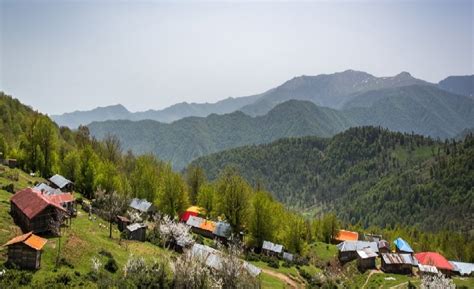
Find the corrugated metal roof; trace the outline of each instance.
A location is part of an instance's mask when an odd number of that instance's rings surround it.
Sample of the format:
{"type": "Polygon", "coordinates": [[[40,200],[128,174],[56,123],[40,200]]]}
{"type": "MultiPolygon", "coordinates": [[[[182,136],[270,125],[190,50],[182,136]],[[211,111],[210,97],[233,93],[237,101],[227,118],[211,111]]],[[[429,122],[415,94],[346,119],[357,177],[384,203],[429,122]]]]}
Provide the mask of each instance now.
{"type": "Polygon", "coordinates": [[[47,198],[56,203],[60,204],[73,202],[74,200],[74,196],[70,193],[62,193],[60,194],[50,195],[46,195],[46,199],[47,198]]]}
{"type": "Polygon", "coordinates": [[[248,262],[244,261],[243,264],[243,266],[248,272],[251,276],[256,277],[261,273],[261,269],[254,265],[248,262]]]}
{"type": "Polygon", "coordinates": [[[267,241],[263,241],[262,249],[263,249],[274,252],[279,253],[281,253],[283,249],[283,245],[277,244],[275,244],[271,242],[267,241]]]}
{"type": "Polygon", "coordinates": [[[283,255],[283,259],[290,261],[293,261],[294,255],[290,253],[286,252],[284,252],[283,255]]]}
{"type": "Polygon", "coordinates": [[[68,185],[68,184],[72,183],[71,181],[58,174],[55,175],[48,179],[53,183],[59,188],[61,189],[68,185]]]}
{"type": "Polygon", "coordinates": [[[454,268],[453,271],[459,272],[462,275],[469,275],[473,273],[474,271],[474,265],[473,263],[469,263],[454,261],[449,261],[454,268]]]}
{"type": "Polygon", "coordinates": [[[227,238],[229,238],[231,234],[231,225],[226,222],[217,222],[216,225],[215,229],[213,233],[217,236],[227,238]]]}
{"type": "Polygon", "coordinates": [[[364,248],[366,249],[358,250],[357,251],[358,256],[362,259],[374,258],[378,256],[378,254],[373,251],[369,248],[364,248]]]}
{"type": "Polygon", "coordinates": [[[61,190],[57,189],[55,189],[44,183],[40,183],[35,186],[34,189],[45,193],[45,194],[50,195],[61,194],[62,192],[61,190]]]}
{"type": "Polygon", "coordinates": [[[146,226],[145,224],[135,223],[130,225],[129,225],[125,228],[128,228],[126,229],[132,232],[136,230],[141,228],[145,228],[146,226]]]}
{"type": "Polygon", "coordinates": [[[376,242],[360,241],[345,241],[337,245],[339,251],[344,252],[361,250],[367,248],[369,248],[374,252],[378,253],[378,246],[376,242]]]}
{"type": "Polygon", "coordinates": [[[42,249],[47,242],[47,239],[42,238],[36,235],[31,232],[30,232],[23,235],[19,236],[16,237],[7,242],[4,246],[7,246],[12,245],[18,243],[23,243],[32,248],[38,251],[42,249]]]}
{"type": "Polygon", "coordinates": [[[419,270],[422,272],[429,273],[433,273],[437,274],[438,272],[437,268],[434,266],[428,265],[418,264],[419,270]]]}
{"type": "Polygon", "coordinates": [[[61,210],[66,211],[61,205],[53,200],[51,200],[44,195],[39,191],[37,191],[31,188],[27,188],[17,192],[11,199],[11,203],[12,202],[30,219],[34,218],[38,214],[44,210],[47,207],[51,205],[61,210]]]}
{"type": "Polygon", "coordinates": [[[386,264],[409,264],[415,266],[418,264],[417,260],[410,254],[389,253],[388,253],[383,253],[381,254],[383,259],[386,264]]]}
{"type": "Polygon", "coordinates": [[[436,252],[423,252],[415,254],[415,258],[417,259],[419,263],[426,265],[432,265],[438,268],[438,269],[453,270],[453,267],[445,257],[440,254],[436,252]]]}
{"type": "MultiPolygon", "coordinates": [[[[208,246],[195,243],[192,248],[191,251],[192,256],[201,259],[207,266],[216,270],[220,270],[222,265],[222,261],[221,252],[215,249],[208,246]]],[[[252,264],[242,260],[242,267],[250,274],[255,277],[261,273],[261,269],[252,264]]]]}
{"type": "Polygon", "coordinates": [[[386,248],[390,250],[390,245],[388,241],[384,240],[380,240],[378,243],[378,247],[379,249],[384,248],[386,248]]]}
{"type": "Polygon", "coordinates": [[[194,227],[199,228],[201,225],[205,220],[203,218],[195,216],[189,216],[188,220],[187,220],[186,224],[192,227],[194,227]]]}
{"type": "Polygon", "coordinates": [[[130,208],[131,207],[142,212],[148,212],[152,207],[152,203],[148,202],[147,200],[143,199],[133,198],[130,204],[130,208]]]}

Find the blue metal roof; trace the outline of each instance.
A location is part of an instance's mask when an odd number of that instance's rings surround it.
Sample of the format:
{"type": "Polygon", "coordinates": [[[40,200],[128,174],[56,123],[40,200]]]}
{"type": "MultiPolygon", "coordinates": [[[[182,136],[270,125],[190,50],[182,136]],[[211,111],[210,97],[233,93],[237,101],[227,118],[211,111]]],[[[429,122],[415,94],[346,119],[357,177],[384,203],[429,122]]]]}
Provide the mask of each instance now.
{"type": "Polygon", "coordinates": [[[395,245],[398,249],[400,251],[411,253],[415,252],[413,250],[407,242],[401,238],[397,238],[394,242],[395,245]]]}

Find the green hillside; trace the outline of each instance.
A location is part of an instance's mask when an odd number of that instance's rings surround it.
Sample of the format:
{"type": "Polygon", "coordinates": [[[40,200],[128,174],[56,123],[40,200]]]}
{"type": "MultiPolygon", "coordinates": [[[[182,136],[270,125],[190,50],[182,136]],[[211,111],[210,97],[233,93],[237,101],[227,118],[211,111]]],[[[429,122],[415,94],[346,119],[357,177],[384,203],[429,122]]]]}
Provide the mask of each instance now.
{"type": "Polygon", "coordinates": [[[136,122],[128,121],[117,121],[95,122],[88,126],[92,135],[100,139],[110,134],[116,135],[121,141],[125,149],[131,149],[137,154],[153,152],[161,159],[171,162],[176,169],[181,169],[195,158],[215,152],[248,144],[257,144],[270,142],[282,137],[311,135],[330,136],[350,126],[351,122],[338,112],[332,109],[319,107],[310,102],[298,101],[289,101],[276,107],[266,115],[254,118],[238,112],[222,115],[213,114],[205,118],[192,117],[183,119],[170,124],[165,124],[149,120],[136,122]]]}
{"type": "Polygon", "coordinates": [[[235,167],[250,183],[263,185],[280,200],[296,208],[332,210],[345,220],[353,224],[360,223],[364,226],[376,225],[384,227],[401,224],[408,225],[416,225],[427,230],[449,229],[463,231],[472,231],[474,224],[473,184],[474,180],[474,137],[468,136],[464,142],[441,143],[422,136],[397,133],[374,127],[352,128],[329,139],[314,137],[292,138],[280,140],[270,144],[237,148],[197,159],[192,165],[202,167],[211,179],[217,177],[222,169],[227,166],[235,167]]]}

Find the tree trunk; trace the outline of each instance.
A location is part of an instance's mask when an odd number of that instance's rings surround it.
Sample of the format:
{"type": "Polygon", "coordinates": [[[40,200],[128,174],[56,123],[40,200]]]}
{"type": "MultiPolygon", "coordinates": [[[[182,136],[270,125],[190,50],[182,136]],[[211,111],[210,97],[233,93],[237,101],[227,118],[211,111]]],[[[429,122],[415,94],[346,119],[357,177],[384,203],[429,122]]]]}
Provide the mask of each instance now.
{"type": "Polygon", "coordinates": [[[110,218],[109,223],[109,238],[112,238],[112,221],[110,218]]]}

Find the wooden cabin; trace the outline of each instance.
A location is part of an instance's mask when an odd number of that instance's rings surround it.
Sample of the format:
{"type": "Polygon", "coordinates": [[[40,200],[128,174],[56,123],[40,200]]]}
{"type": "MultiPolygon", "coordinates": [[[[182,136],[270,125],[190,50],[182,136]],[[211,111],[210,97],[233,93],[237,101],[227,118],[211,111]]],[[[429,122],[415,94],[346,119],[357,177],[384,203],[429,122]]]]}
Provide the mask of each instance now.
{"type": "Polygon", "coordinates": [[[69,192],[73,191],[73,182],[58,174],[57,174],[48,179],[50,182],[52,187],[59,189],[64,192],[69,192]]]}
{"type": "Polygon", "coordinates": [[[411,254],[389,253],[381,253],[381,270],[387,273],[404,274],[412,274],[413,267],[418,265],[417,261],[411,254]]]}
{"type": "Polygon", "coordinates": [[[144,242],[146,239],[146,230],[147,226],[144,224],[135,223],[131,225],[130,225],[125,228],[125,231],[129,240],[135,240],[144,242]]]}
{"type": "Polygon", "coordinates": [[[16,192],[11,199],[11,208],[10,212],[16,224],[25,232],[43,233],[44,232],[55,232],[59,231],[59,227],[63,221],[63,217],[67,215],[67,210],[53,200],[49,200],[43,193],[30,188],[29,188],[16,192]]]}
{"type": "Polygon", "coordinates": [[[357,257],[357,266],[359,270],[363,272],[369,269],[375,269],[376,267],[376,258],[378,255],[377,253],[373,251],[369,248],[364,248],[364,249],[356,251],[358,256],[357,257]]]}
{"type": "Polygon", "coordinates": [[[42,250],[47,241],[47,240],[36,235],[31,232],[22,235],[14,238],[7,242],[4,246],[8,247],[8,263],[13,264],[18,267],[22,269],[30,269],[35,270],[40,268],[41,262],[41,256],[42,250]]]}
{"type": "Polygon", "coordinates": [[[127,218],[123,216],[117,216],[117,222],[119,231],[121,232],[125,230],[127,226],[131,224],[131,221],[127,218]]]}
{"type": "Polygon", "coordinates": [[[282,255],[283,251],[283,245],[279,244],[276,244],[269,241],[263,241],[262,248],[262,253],[270,256],[274,256],[279,257],[282,255]]]}
{"type": "Polygon", "coordinates": [[[338,251],[338,256],[340,263],[344,263],[357,259],[358,257],[357,251],[360,250],[367,249],[371,249],[373,252],[378,253],[378,246],[376,242],[358,241],[345,241],[337,245],[338,251]]]}

